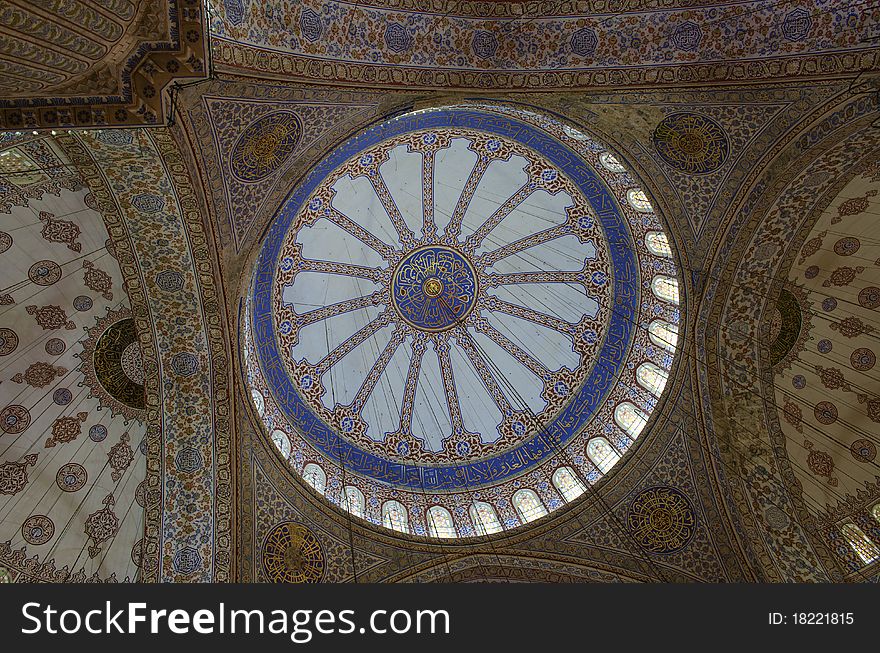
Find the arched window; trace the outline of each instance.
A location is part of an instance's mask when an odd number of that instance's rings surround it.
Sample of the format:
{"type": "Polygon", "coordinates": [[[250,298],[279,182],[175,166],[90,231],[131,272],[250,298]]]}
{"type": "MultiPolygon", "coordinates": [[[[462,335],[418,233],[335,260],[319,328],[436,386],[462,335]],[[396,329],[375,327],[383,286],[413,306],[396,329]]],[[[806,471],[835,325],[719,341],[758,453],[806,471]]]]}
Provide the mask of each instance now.
{"type": "Polygon", "coordinates": [[[866,535],[855,523],[847,523],[841,529],[842,533],[864,564],[869,564],[880,558],[880,548],[871,540],[866,535]]]}
{"type": "Polygon", "coordinates": [[[593,463],[603,474],[608,472],[620,459],[620,455],[614,450],[606,439],[602,437],[595,437],[589,441],[586,452],[588,457],[593,463]]]}
{"type": "Polygon", "coordinates": [[[469,513],[475,529],[479,535],[490,535],[502,531],[502,526],[492,505],[485,502],[477,501],[469,508],[469,513]]]}
{"type": "Polygon", "coordinates": [[[567,502],[572,501],[584,493],[586,488],[583,484],[576,476],[570,467],[560,467],[554,473],[551,480],[553,484],[567,502]]]}
{"type": "Polygon", "coordinates": [[[256,389],[252,389],[251,393],[253,402],[259,416],[263,417],[265,408],[263,395],[256,389]]]}
{"type": "Polygon", "coordinates": [[[642,431],[648,419],[647,415],[633,404],[629,402],[623,402],[616,407],[614,413],[614,419],[616,424],[634,440],[642,431]]]}
{"type": "Polygon", "coordinates": [[[522,523],[530,522],[546,515],[547,511],[540,499],[534,491],[529,489],[520,489],[512,496],[512,501],[522,523]]]}
{"type": "Polygon", "coordinates": [[[651,285],[652,293],[659,299],[677,305],[679,304],[679,290],[678,279],[664,275],[655,275],[652,280],[651,285]]]}
{"type": "Polygon", "coordinates": [[[357,487],[351,486],[345,486],[345,493],[346,509],[353,515],[357,517],[363,518],[365,511],[365,499],[363,494],[357,487]]]}
{"type": "Polygon", "coordinates": [[[398,501],[390,500],[384,503],[382,509],[382,522],[385,527],[400,532],[409,533],[408,523],[408,519],[406,510],[398,501]]]}
{"type": "Polygon", "coordinates": [[[678,333],[678,327],[663,320],[653,320],[648,326],[649,338],[652,343],[671,353],[674,353],[677,345],[678,333]]]}
{"type": "Polygon", "coordinates": [[[644,388],[657,397],[661,395],[668,379],[668,373],[656,365],[650,362],[644,362],[637,367],[636,374],[637,380],[644,388]]]}
{"type": "Polygon", "coordinates": [[[653,207],[643,190],[639,189],[632,189],[627,192],[627,199],[629,202],[637,211],[646,213],[653,212],[653,207]]]}
{"type": "Polygon", "coordinates": [[[626,168],[611,154],[607,152],[604,152],[599,155],[600,163],[608,170],[615,173],[621,173],[626,172],[626,168]]]}
{"type": "Polygon", "coordinates": [[[303,479],[318,492],[322,494],[324,493],[326,484],[326,475],[322,468],[316,464],[310,463],[303,468],[303,479]]]}
{"type": "Polygon", "coordinates": [[[652,231],[645,234],[645,242],[646,246],[650,252],[657,256],[664,257],[672,257],[672,251],[667,236],[664,232],[656,231],[652,231]]]}
{"type": "Polygon", "coordinates": [[[272,432],[271,439],[281,453],[285,460],[289,459],[291,446],[288,436],[282,430],[276,429],[272,432]]]}
{"type": "Polygon", "coordinates": [[[428,532],[429,536],[437,538],[453,538],[457,535],[452,516],[446,508],[439,506],[433,506],[427,510],[427,518],[428,532]]]}

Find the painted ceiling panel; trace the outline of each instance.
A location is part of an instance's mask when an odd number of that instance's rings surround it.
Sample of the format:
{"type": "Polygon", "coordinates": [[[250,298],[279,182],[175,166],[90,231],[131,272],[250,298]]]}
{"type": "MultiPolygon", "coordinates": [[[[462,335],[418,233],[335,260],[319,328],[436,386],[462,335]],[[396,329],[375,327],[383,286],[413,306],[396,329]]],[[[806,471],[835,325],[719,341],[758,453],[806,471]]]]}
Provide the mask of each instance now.
{"type": "Polygon", "coordinates": [[[0,301],[0,478],[0,542],[5,542],[1,556],[37,557],[40,565],[36,578],[133,580],[138,579],[143,531],[143,486],[145,461],[141,446],[145,434],[143,372],[140,350],[118,264],[102,218],[89,191],[77,182],[51,192],[33,190],[46,181],[43,167],[36,165],[28,152],[55,156],[55,170],[70,164],[51,141],[37,140],[0,151],[4,189],[0,194],[0,203],[27,191],[27,205],[14,204],[0,220],[0,264],[4,270],[0,301]]]}

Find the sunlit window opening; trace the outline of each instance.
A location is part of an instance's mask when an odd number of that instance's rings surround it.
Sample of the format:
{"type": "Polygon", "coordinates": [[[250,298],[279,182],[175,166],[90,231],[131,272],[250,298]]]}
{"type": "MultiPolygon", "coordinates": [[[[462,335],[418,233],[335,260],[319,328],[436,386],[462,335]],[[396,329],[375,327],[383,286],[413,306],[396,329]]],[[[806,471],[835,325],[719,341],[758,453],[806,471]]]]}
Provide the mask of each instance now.
{"type": "Polygon", "coordinates": [[[346,507],[348,511],[357,517],[363,518],[365,513],[365,499],[363,494],[357,487],[351,486],[345,486],[345,495],[346,507]]]}
{"type": "Polygon", "coordinates": [[[397,501],[391,500],[384,503],[382,509],[382,522],[385,527],[400,532],[405,533],[409,533],[407,510],[397,501]]]}
{"type": "Polygon", "coordinates": [[[326,475],[322,468],[316,464],[310,463],[304,467],[303,474],[304,480],[318,492],[324,494],[326,483],[326,475]]]}
{"type": "Polygon", "coordinates": [[[627,198],[632,207],[641,212],[653,212],[653,206],[642,189],[632,189],[627,192],[627,198]]]}
{"type": "Polygon", "coordinates": [[[657,275],[652,278],[651,287],[652,291],[658,299],[677,305],[679,304],[679,290],[678,281],[676,278],[663,275],[657,275]]]}
{"type": "Polygon", "coordinates": [[[520,518],[523,523],[533,521],[548,514],[546,508],[534,491],[529,489],[519,489],[513,496],[512,502],[520,518]]]}
{"type": "Polygon", "coordinates": [[[841,529],[844,536],[850,545],[857,554],[864,564],[869,564],[880,558],[880,549],[855,523],[846,523],[841,529]]]}
{"type": "Polygon", "coordinates": [[[593,463],[603,474],[608,472],[620,459],[620,456],[605,438],[601,437],[594,437],[588,443],[586,452],[588,457],[593,463]]]}
{"type": "Polygon", "coordinates": [[[646,362],[639,365],[636,371],[636,377],[639,384],[655,396],[659,397],[662,393],[668,379],[668,373],[656,365],[650,362],[646,362]]]}
{"type": "Polygon", "coordinates": [[[672,256],[672,251],[666,234],[658,231],[650,231],[645,236],[645,242],[646,246],[650,252],[657,256],[668,258],[672,256]]]}
{"type": "Polygon", "coordinates": [[[600,163],[608,170],[615,173],[621,173],[626,172],[626,168],[620,163],[618,159],[608,152],[600,153],[600,163]]]}
{"type": "Polygon", "coordinates": [[[495,510],[491,505],[485,502],[476,501],[469,509],[469,513],[475,529],[479,535],[490,535],[502,531],[502,526],[495,510]]]}
{"type": "Polygon", "coordinates": [[[678,327],[663,320],[654,320],[648,325],[649,338],[653,344],[662,348],[670,353],[674,353],[677,345],[678,335],[678,327]]]}
{"type": "Polygon", "coordinates": [[[452,538],[456,537],[456,531],[452,516],[446,508],[439,506],[433,506],[427,510],[427,517],[428,533],[431,537],[442,538],[452,538]]]}
{"type": "Polygon", "coordinates": [[[616,424],[633,439],[637,438],[647,422],[648,416],[631,402],[623,402],[616,407],[614,413],[614,419],[616,424]]]}
{"type": "Polygon", "coordinates": [[[575,475],[571,468],[567,467],[560,467],[554,473],[551,480],[554,486],[560,493],[567,502],[572,501],[585,492],[586,488],[575,475]]]}

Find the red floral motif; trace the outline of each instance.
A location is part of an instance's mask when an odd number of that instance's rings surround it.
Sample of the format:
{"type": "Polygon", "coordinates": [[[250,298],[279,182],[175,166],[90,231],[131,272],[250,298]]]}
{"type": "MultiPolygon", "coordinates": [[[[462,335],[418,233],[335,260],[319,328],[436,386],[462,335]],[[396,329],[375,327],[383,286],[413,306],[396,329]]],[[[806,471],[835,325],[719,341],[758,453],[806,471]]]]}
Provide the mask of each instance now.
{"type": "Polygon", "coordinates": [[[863,323],[858,317],[848,317],[840,322],[831,322],[830,329],[839,331],[844,336],[850,338],[856,337],[864,333],[870,333],[874,331],[874,327],[863,323]]]}
{"type": "Polygon", "coordinates": [[[858,394],[857,398],[860,403],[866,404],[868,409],[867,414],[869,418],[873,421],[880,423],[880,399],[876,398],[870,398],[865,394],[858,394]]]}
{"type": "Polygon", "coordinates": [[[60,377],[67,374],[68,370],[64,367],[54,366],[48,363],[41,362],[37,362],[30,365],[27,369],[24,374],[19,373],[12,377],[12,382],[19,383],[25,382],[29,385],[36,388],[41,388],[50,384],[56,377],[60,377]]]}
{"type": "Polygon", "coordinates": [[[869,207],[869,198],[873,197],[877,195],[877,190],[870,190],[863,196],[849,199],[838,206],[838,215],[831,219],[831,224],[836,224],[840,222],[843,217],[860,214],[864,212],[869,207]]]}
{"type": "Polygon", "coordinates": [[[31,315],[35,316],[37,324],[45,330],[52,329],[57,329],[63,327],[68,330],[74,330],[75,324],[67,318],[66,312],[57,305],[49,305],[41,307],[31,305],[26,307],[26,312],[31,315]]]}
{"type": "Polygon", "coordinates": [[[828,452],[813,449],[813,443],[806,439],[804,446],[810,451],[807,458],[807,463],[810,469],[815,475],[828,478],[828,484],[833,487],[838,485],[838,478],[833,476],[834,466],[834,462],[832,457],[828,452]]]}
{"type": "Polygon", "coordinates": [[[822,383],[826,388],[833,389],[842,389],[850,393],[852,389],[845,379],[841,370],[837,368],[826,368],[818,365],[814,367],[817,374],[818,374],[822,383]]]}
{"type": "Polygon", "coordinates": [[[89,515],[84,524],[84,533],[93,541],[93,545],[89,546],[88,553],[91,558],[96,557],[101,550],[100,546],[102,543],[115,536],[119,529],[120,525],[120,521],[111,508],[115,505],[115,499],[111,493],[104,498],[103,503],[105,507],[89,515]]]}
{"type": "Polygon", "coordinates": [[[854,280],[857,274],[864,272],[864,267],[859,266],[854,268],[846,266],[837,268],[831,275],[830,278],[823,282],[823,287],[838,286],[846,286],[854,280]]]}
{"type": "Polygon", "coordinates": [[[41,233],[43,238],[50,242],[61,243],[66,244],[69,249],[76,252],[80,252],[82,248],[81,244],[77,241],[81,232],[79,227],[74,223],[70,221],[56,219],[54,215],[42,210],[39,215],[39,220],[44,222],[43,228],[41,233]]]}
{"type": "Polygon", "coordinates": [[[81,432],[81,423],[85,421],[88,415],[86,412],[80,412],[74,417],[62,417],[55,420],[52,427],[52,437],[48,439],[45,444],[46,448],[54,447],[57,444],[63,444],[77,439],[81,432]]]}
{"type": "Polygon", "coordinates": [[[134,457],[133,450],[129,444],[130,438],[127,432],[121,435],[120,442],[113,446],[108,454],[108,460],[109,464],[113,470],[111,476],[114,481],[118,481],[122,474],[130,465],[133,461],[134,457]]]}
{"type": "Polygon", "coordinates": [[[85,271],[84,278],[84,282],[87,287],[94,292],[101,293],[104,298],[109,301],[114,297],[110,290],[112,286],[112,278],[105,272],[96,267],[91,261],[83,261],[83,268],[85,271]]]}
{"type": "Polygon", "coordinates": [[[798,264],[804,263],[806,259],[816,253],[820,248],[823,242],[824,237],[827,235],[827,231],[823,231],[815,237],[807,241],[802,248],[800,257],[798,264]]]}
{"type": "Polygon", "coordinates": [[[20,461],[12,462],[8,461],[0,465],[0,494],[14,495],[21,491],[28,483],[27,467],[35,465],[38,458],[38,454],[31,454],[26,456],[20,461]]]}
{"type": "Polygon", "coordinates": [[[802,413],[800,407],[793,402],[787,401],[783,409],[783,416],[787,422],[793,426],[798,432],[802,432],[802,413]]]}

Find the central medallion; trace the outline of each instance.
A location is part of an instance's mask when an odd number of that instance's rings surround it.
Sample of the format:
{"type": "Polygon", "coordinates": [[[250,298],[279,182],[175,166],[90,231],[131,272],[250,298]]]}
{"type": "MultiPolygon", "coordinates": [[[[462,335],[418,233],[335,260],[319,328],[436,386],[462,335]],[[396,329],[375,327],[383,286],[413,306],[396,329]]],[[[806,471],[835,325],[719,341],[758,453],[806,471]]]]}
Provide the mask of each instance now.
{"type": "Polygon", "coordinates": [[[403,320],[416,329],[431,332],[444,331],[462,322],[474,307],[478,290],[477,276],[472,266],[465,256],[454,249],[444,246],[431,245],[414,250],[401,259],[393,274],[391,284],[391,293],[393,305],[403,320]]]}

